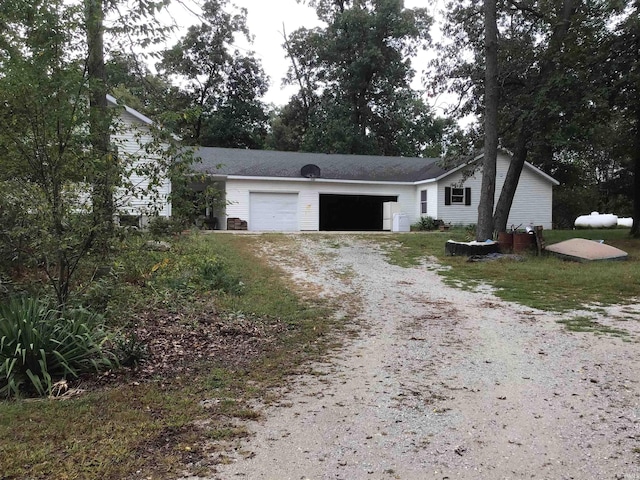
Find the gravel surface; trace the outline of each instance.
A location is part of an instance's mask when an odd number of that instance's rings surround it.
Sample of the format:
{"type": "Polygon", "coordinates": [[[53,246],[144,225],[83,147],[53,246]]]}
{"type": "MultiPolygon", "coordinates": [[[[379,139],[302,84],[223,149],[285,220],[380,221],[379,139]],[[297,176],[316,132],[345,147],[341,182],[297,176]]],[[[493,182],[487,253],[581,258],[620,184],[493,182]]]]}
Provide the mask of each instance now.
{"type": "Polygon", "coordinates": [[[343,304],[343,311],[356,313],[360,333],[325,364],[314,365],[312,372],[295,378],[279,403],[265,409],[264,421],[250,425],[255,435],[237,445],[228,465],[220,465],[215,479],[319,480],[324,479],[640,479],[640,389],[638,366],[640,347],[640,305],[599,309],[600,322],[627,330],[625,337],[569,332],[557,320],[575,315],[558,316],[501,301],[487,288],[472,292],[445,286],[437,273],[438,263],[428,263],[408,269],[388,264],[379,245],[355,236],[322,236],[292,235],[293,251],[268,253],[302,285],[343,304]]]}

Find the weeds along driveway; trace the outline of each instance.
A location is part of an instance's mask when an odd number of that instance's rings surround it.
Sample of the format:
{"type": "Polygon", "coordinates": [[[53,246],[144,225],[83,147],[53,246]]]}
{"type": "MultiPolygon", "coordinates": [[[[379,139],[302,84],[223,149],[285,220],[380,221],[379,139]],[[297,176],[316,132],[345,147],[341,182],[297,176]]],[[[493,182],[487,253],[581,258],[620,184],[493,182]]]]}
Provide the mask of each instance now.
{"type": "Polygon", "coordinates": [[[220,479],[485,479],[640,479],[640,389],[638,370],[640,347],[640,306],[611,309],[602,321],[623,324],[628,333],[624,338],[569,331],[557,321],[566,318],[499,301],[489,290],[471,292],[445,287],[437,273],[438,265],[428,263],[409,269],[388,264],[380,239],[354,236],[291,236],[285,252],[269,248],[264,252],[293,276],[303,291],[332,298],[343,316],[354,315],[360,333],[339,352],[293,380],[278,403],[265,408],[264,421],[253,425],[254,435],[238,444],[213,478],[220,479]]]}

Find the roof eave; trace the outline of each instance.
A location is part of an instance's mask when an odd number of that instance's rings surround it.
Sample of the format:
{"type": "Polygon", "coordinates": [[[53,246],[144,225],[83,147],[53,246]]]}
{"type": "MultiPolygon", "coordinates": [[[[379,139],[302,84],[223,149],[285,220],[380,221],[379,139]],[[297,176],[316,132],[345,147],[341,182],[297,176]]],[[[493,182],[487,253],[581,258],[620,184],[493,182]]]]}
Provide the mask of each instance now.
{"type": "Polygon", "coordinates": [[[116,98],[109,94],[106,95],[108,102],[115,106],[122,107],[124,108],[126,112],[135,117],[135,118],[148,125],[152,125],[153,121],[149,118],[143,114],[136,110],[126,105],[119,104],[116,98]]]}
{"type": "Polygon", "coordinates": [[[430,179],[426,179],[413,182],[413,185],[417,186],[426,184],[430,183],[434,183],[438,181],[437,178],[428,178],[430,179]]]}
{"type": "MultiPolygon", "coordinates": [[[[459,171],[480,160],[485,156],[481,153],[476,156],[471,160],[453,169],[443,173],[443,174],[435,178],[434,181],[439,181],[448,176],[459,171]]],[[[530,163],[525,161],[524,165],[557,187],[561,183],[555,179],[530,163]]],[[[501,153],[513,157],[506,151],[501,149],[501,153]]]]}
{"type": "Polygon", "coordinates": [[[415,182],[393,181],[354,180],[346,179],[340,179],[324,178],[320,177],[316,178],[288,177],[258,176],[228,175],[225,177],[229,180],[256,181],[279,181],[302,182],[329,183],[338,183],[380,185],[394,185],[411,186],[415,185],[415,182]]]}
{"type": "Polygon", "coordinates": [[[537,173],[544,178],[554,185],[559,187],[560,183],[560,182],[552,177],[533,165],[528,162],[525,161],[525,166],[537,173]]]}

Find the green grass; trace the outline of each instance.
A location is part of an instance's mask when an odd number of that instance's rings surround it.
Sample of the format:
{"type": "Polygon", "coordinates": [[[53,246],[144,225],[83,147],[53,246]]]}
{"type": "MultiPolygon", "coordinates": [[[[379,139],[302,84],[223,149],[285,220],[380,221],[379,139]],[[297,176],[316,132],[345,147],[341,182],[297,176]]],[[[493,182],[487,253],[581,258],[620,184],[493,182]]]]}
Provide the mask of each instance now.
{"type": "Polygon", "coordinates": [[[558,323],[565,325],[566,329],[573,332],[587,332],[599,334],[606,334],[616,336],[626,336],[630,334],[626,330],[613,328],[602,324],[589,317],[582,316],[575,317],[563,320],[559,320],[558,323]]]}
{"type": "Polygon", "coordinates": [[[523,262],[506,259],[490,262],[468,262],[465,257],[445,257],[444,246],[448,239],[466,241],[465,230],[455,229],[445,233],[435,232],[400,235],[386,237],[389,258],[392,263],[405,266],[414,265],[433,255],[445,268],[437,269],[447,283],[465,288],[473,288],[481,283],[496,287],[496,294],[503,299],[546,310],[564,311],[584,307],[630,302],[640,296],[640,240],[629,238],[628,229],[598,230],[544,231],[547,245],[575,237],[602,240],[629,253],[629,258],[625,261],[590,262],[584,263],[566,261],[552,256],[525,255],[523,262]]]}
{"type": "Polygon", "coordinates": [[[66,400],[0,401],[0,462],[2,479],[70,479],[177,478],[189,463],[202,475],[211,474],[218,441],[227,441],[248,435],[245,424],[260,418],[260,412],[251,407],[254,397],[267,402],[273,395],[270,388],[281,385],[287,375],[295,374],[302,361],[318,358],[335,342],[328,333],[335,329],[326,305],[302,300],[293,292],[287,276],[253,254],[266,241],[286,241],[286,237],[270,236],[193,235],[171,240],[174,246],[170,252],[147,252],[134,246],[132,251],[123,252],[122,278],[129,279],[123,284],[111,285],[110,291],[126,294],[121,303],[108,299],[112,324],[125,325],[136,317],[131,312],[160,306],[188,318],[191,310],[208,301],[215,303],[216,311],[255,316],[266,322],[284,322],[286,330],[254,360],[229,365],[217,360],[200,362],[196,374],[159,378],[155,381],[107,387],[66,400]],[[198,276],[202,265],[212,258],[224,259],[226,271],[244,283],[242,294],[236,295],[213,289],[198,276]],[[184,278],[183,282],[165,281],[172,278],[184,278]]]}
{"type": "Polygon", "coordinates": [[[180,457],[179,446],[197,441],[191,436],[177,433],[198,415],[191,395],[174,390],[163,391],[155,385],[145,385],[134,388],[122,387],[68,401],[45,400],[32,402],[6,402],[0,405],[0,431],[3,437],[0,457],[4,478],[104,478],[108,479],[129,478],[134,471],[147,468],[148,454],[152,453],[150,446],[160,443],[167,443],[167,458],[158,458],[158,470],[165,474],[174,470],[174,461],[180,457]]]}

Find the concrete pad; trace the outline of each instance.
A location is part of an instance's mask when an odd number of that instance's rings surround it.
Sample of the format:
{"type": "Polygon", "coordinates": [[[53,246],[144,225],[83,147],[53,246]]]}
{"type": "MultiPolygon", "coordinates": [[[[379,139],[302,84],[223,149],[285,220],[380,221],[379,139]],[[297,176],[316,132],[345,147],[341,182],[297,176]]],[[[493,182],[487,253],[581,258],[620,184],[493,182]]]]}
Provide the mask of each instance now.
{"type": "Polygon", "coordinates": [[[601,243],[597,241],[580,238],[575,238],[546,246],[545,250],[552,253],[571,260],[580,261],[617,260],[625,260],[628,256],[627,252],[612,246],[601,243]]]}

